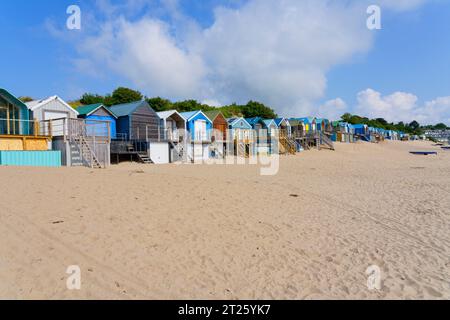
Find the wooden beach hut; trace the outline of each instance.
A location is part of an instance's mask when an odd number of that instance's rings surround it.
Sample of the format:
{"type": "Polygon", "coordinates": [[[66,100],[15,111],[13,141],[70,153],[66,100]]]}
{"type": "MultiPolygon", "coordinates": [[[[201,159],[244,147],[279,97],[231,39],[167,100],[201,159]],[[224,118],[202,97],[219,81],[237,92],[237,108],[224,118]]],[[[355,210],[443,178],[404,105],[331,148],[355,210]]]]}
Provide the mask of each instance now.
{"type": "Polygon", "coordinates": [[[249,118],[245,119],[251,126],[254,131],[255,139],[253,154],[269,154],[269,134],[268,129],[264,120],[260,117],[249,118]]]}
{"type": "Polygon", "coordinates": [[[303,118],[298,118],[298,120],[302,121],[304,125],[304,130],[306,134],[311,134],[316,132],[317,128],[316,123],[316,119],[313,117],[305,117],[303,118]]]}
{"type": "Polygon", "coordinates": [[[49,143],[52,139],[51,133],[51,129],[46,121],[31,120],[31,112],[27,106],[8,91],[0,88],[0,165],[25,166],[61,166],[61,153],[58,151],[49,151],[49,143]]]}
{"type": "Polygon", "coordinates": [[[234,147],[233,153],[235,156],[248,157],[251,155],[254,150],[254,143],[253,130],[251,125],[242,117],[236,118],[231,118],[227,120],[229,125],[229,136],[234,143],[233,145],[234,147]]]}
{"type": "Polygon", "coordinates": [[[111,152],[119,161],[122,156],[144,163],[153,163],[158,164],[169,163],[169,144],[161,129],[161,120],[157,114],[146,101],[137,101],[131,103],[116,105],[109,107],[110,111],[117,116],[116,129],[116,134],[117,138],[111,143],[111,152]]]}
{"type": "Polygon", "coordinates": [[[221,111],[217,110],[204,112],[206,116],[210,119],[213,124],[213,129],[211,135],[211,152],[213,157],[225,157],[227,150],[226,152],[228,137],[228,122],[221,111]]]}
{"type": "Polygon", "coordinates": [[[182,161],[186,161],[186,120],[177,110],[171,110],[157,113],[161,121],[161,126],[164,131],[164,135],[168,141],[170,148],[170,162],[182,161]]]}
{"type": "Polygon", "coordinates": [[[51,130],[51,135],[54,137],[59,137],[63,136],[68,132],[64,132],[64,128],[68,129],[67,128],[67,124],[69,119],[76,119],[79,113],[74,109],[62,99],[58,96],[54,96],[41,100],[37,100],[25,103],[30,111],[30,118],[39,121],[49,121],[51,128],[45,128],[51,130]]]}
{"type": "Polygon", "coordinates": [[[211,136],[211,132],[213,127],[212,121],[200,110],[196,111],[180,113],[185,118],[186,122],[186,126],[188,134],[187,151],[188,160],[193,162],[197,162],[209,159],[210,157],[211,136]]]}
{"type": "Polygon", "coordinates": [[[277,127],[277,134],[279,143],[278,148],[280,154],[295,154],[297,151],[297,147],[295,139],[292,135],[292,129],[289,120],[284,118],[279,118],[274,120],[277,127]]]}
{"type": "Polygon", "coordinates": [[[96,104],[80,106],[76,109],[79,113],[78,117],[81,119],[85,119],[88,125],[91,124],[94,126],[89,130],[88,135],[103,136],[107,136],[109,135],[111,139],[116,139],[117,137],[116,125],[117,117],[110,109],[103,105],[102,103],[96,104]],[[95,128],[95,132],[91,131],[95,128]],[[103,123],[106,125],[99,125],[103,123]],[[100,124],[95,126],[94,124],[100,124]],[[109,124],[109,128],[106,124],[109,124]]]}

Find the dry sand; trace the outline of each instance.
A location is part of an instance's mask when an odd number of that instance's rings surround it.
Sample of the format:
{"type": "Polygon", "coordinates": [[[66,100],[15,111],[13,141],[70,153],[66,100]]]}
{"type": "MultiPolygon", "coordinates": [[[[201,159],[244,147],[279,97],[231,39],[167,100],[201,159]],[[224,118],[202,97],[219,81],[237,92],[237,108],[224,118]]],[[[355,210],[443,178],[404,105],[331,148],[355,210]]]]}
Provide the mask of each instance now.
{"type": "Polygon", "coordinates": [[[309,151],[296,156],[282,157],[279,175],[262,177],[257,166],[150,166],[125,164],[98,171],[82,168],[0,168],[0,298],[23,299],[326,299],[450,298],[450,151],[443,151],[425,142],[387,142],[378,145],[363,143],[337,145],[337,151],[309,151]],[[80,265],[82,272],[82,288],[79,292],[66,290],[66,270],[69,265],[80,265]],[[369,265],[378,265],[382,272],[382,290],[368,291],[366,271],[369,265]],[[412,156],[409,150],[439,150],[439,156],[412,156]]]}

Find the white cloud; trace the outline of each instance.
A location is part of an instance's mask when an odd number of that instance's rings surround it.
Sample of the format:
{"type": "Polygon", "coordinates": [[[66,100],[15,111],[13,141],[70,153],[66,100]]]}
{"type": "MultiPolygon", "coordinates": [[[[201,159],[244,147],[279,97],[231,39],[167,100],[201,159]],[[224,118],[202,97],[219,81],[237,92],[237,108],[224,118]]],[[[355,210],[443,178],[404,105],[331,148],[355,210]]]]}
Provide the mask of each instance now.
{"type": "MultiPolygon", "coordinates": [[[[216,7],[214,20],[209,28],[201,28],[192,18],[184,16],[177,7],[177,0],[167,1],[164,7],[169,18],[163,21],[146,12],[152,0],[120,0],[118,5],[108,0],[97,0],[97,5],[104,18],[96,23],[93,33],[77,42],[79,56],[74,59],[81,72],[92,73],[114,72],[130,81],[145,94],[153,96],[162,96],[173,99],[195,99],[225,104],[235,102],[242,103],[252,99],[261,101],[274,107],[278,113],[284,116],[312,115],[318,113],[314,103],[324,96],[327,84],[327,72],[335,66],[350,61],[357,53],[366,53],[372,46],[374,33],[366,29],[366,7],[373,1],[365,0],[332,1],[324,0],[250,0],[236,9],[216,7]]],[[[404,1],[381,0],[381,4],[390,9],[405,10],[413,8],[424,2],[420,0],[404,1]]],[[[343,100],[335,100],[327,103],[319,109],[325,113],[334,115],[346,108],[343,100]]],[[[400,95],[391,97],[386,101],[378,101],[378,108],[390,103],[402,106],[408,102],[400,95]]]]}
{"type": "Polygon", "coordinates": [[[337,99],[330,100],[326,102],[321,106],[320,105],[319,110],[317,116],[333,120],[337,120],[341,118],[341,117],[344,113],[348,112],[348,106],[346,102],[342,99],[341,98],[337,98],[337,99]]]}
{"type": "MultiPolygon", "coordinates": [[[[390,122],[410,122],[415,120],[422,124],[435,124],[439,122],[450,124],[450,97],[440,97],[424,103],[420,103],[418,97],[412,93],[398,92],[388,95],[383,96],[381,93],[369,88],[358,93],[357,96],[357,104],[352,108],[347,106],[345,102],[340,99],[331,100],[321,107],[321,110],[339,110],[338,115],[341,116],[345,108],[347,112],[370,118],[383,118],[390,122]]],[[[337,119],[336,118],[329,116],[333,119],[337,119]]]]}
{"type": "Polygon", "coordinates": [[[415,110],[417,109],[417,104],[418,98],[413,94],[401,92],[396,92],[390,95],[384,97],[378,92],[372,89],[368,89],[358,93],[357,98],[358,104],[354,113],[372,118],[383,118],[388,119],[391,121],[400,121],[414,117],[415,110]]]}
{"type": "MultiPolygon", "coordinates": [[[[322,0],[306,0],[300,2],[296,0],[250,0],[238,9],[232,9],[221,7],[216,9],[214,23],[208,28],[201,28],[188,18],[184,19],[172,4],[171,11],[176,17],[168,23],[147,15],[137,19],[129,19],[120,14],[122,6],[114,7],[106,0],[99,0],[98,4],[107,18],[105,22],[101,23],[95,33],[83,39],[78,45],[80,55],[76,60],[82,71],[89,65],[97,65],[100,73],[105,70],[110,70],[128,79],[146,94],[164,96],[174,99],[195,98],[199,100],[214,100],[222,103],[245,102],[253,98],[274,106],[281,115],[292,115],[311,110],[314,101],[324,95],[326,88],[326,74],[333,66],[350,60],[354,54],[368,52],[372,43],[372,34],[365,27],[366,14],[359,2],[339,3],[322,0]]],[[[142,1],[135,1],[135,11],[143,7],[142,1]]]]}

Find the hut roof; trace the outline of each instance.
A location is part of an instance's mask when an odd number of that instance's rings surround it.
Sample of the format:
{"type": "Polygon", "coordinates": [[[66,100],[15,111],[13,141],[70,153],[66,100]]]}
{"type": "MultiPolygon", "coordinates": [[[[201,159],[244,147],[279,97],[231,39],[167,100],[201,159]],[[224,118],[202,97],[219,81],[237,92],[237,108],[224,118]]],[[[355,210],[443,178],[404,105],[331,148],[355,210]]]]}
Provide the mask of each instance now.
{"type": "Polygon", "coordinates": [[[77,115],[79,114],[77,110],[73,109],[70,105],[58,96],[54,95],[56,96],[52,96],[45,99],[31,101],[24,104],[32,111],[33,111],[51,102],[56,100],[66,108],[72,112],[77,115]]]}
{"type": "Polygon", "coordinates": [[[258,123],[263,123],[263,124],[265,123],[261,120],[263,119],[259,117],[255,117],[253,118],[247,118],[245,119],[249,124],[253,126],[254,125],[258,123]]]}
{"type": "Polygon", "coordinates": [[[188,121],[193,118],[200,114],[201,114],[207,118],[210,122],[212,122],[205,114],[203,111],[199,110],[197,111],[186,112],[180,113],[180,114],[188,121]]]}
{"type": "Polygon", "coordinates": [[[214,122],[215,119],[220,115],[221,115],[225,118],[223,114],[220,110],[214,110],[210,111],[207,111],[203,113],[210,119],[210,120],[214,122]]]}
{"type": "Polygon", "coordinates": [[[268,128],[273,125],[277,126],[275,120],[271,119],[264,119],[263,121],[266,127],[268,128]]]}
{"type": "Polygon", "coordinates": [[[243,117],[239,117],[237,118],[231,118],[227,119],[229,125],[231,126],[235,126],[237,122],[243,121],[247,126],[247,127],[251,128],[251,126],[246,119],[242,118],[243,117]]]}
{"type": "Polygon", "coordinates": [[[25,103],[24,103],[17,98],[6,90],[1,88],[0,89],[0,96],[4,97],[7,100],[11,103],[21,107],[24,108],[28,108],[25,103]]]}
{"type": "Polygon", "coordinates": [[[279,127],[284,120],[286,123],[286,119],[284,118],[278,118],[274,120],[277,126],[279,127]]]}
{"type": "Polygon", "coordinates": [[[80,116],[88,116],[92,114],[98,110],[103,107],[104,109],[114,117],[117,118],[117,117],[110,109],[106,107],[101,103],[96,103],[98,104],[85,105],[77,107],[77,109],[76,109],[80,116]]]}
{"type": "Polygon", "coordinates": [[[116,105],[109,107],[110,112],[111,111],[118,117],[128,116],[134,113],[138,108],[142,106],[146,106],[150,107],[146,101],[140,100],[142,101],[138,101],[130,103],[116,105]]]}

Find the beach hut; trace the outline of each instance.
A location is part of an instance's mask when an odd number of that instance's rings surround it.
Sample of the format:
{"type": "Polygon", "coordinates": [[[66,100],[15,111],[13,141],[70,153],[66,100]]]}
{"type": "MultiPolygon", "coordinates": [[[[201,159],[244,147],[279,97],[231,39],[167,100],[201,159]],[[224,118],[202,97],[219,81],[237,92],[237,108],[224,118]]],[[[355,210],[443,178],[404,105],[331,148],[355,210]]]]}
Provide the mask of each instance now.
{"type": "Polygon", "coordinates": [[[109,107],[110,111],[117,117],[116,128],[116,133],[117,139],[112,141],[111,148],[111,152],[119,162],[122,155],[128,157],[132,160],[135,159],[143,163],[151,163],[160,164],[169,163],[169,144],[161,129],[161,120],[157,114],[146,101],[137,101],[130,103],[116,105],[109,107]]]}
{"type": "Polygon", "coordinates": [[[317,129],[316,124],[316,119],[313,117],[305,117],[303,118],[298,118],[298,120],[302,121],[304,125],[305,131],[306,134],[310,134],[316,132],[317,129]]]}
{"type": "Polygon", "coordinates": [[[110,109],[100,103],[96,104],[80,106],[76,109],[79,115],[77,116],[81,119],[85,119],[88,126],[88,135],[103,136],[107,136],[109,135],[111,139],[117,139],[116,130],[116,125],[117,117],[110,109]],[[93,131],[95,127],[95,132],[93,131]]]}
{"type": "Polygon", "coordinates": [[[291,130],[291,136],[293,136],[295,138],[301,138],[305,136],[305,126],[304,122],[300,119],[296,118],[292,118],[288,120],[290,121],[289,122],[291,130]]]}
{"type": "Polygon", "coordinates": [[[276,125],[277,125],[279,148],[280,153],[289,154],[295,154],[297,151],[297,145],[294,137],[292,137],[292,129],[289,120],[284,118],[279,118],[274,120],[276,125]]]}
{"type": "Polygon", "coordinates": [[[52,140],[51,131],[46,121],[31,120],[31,113],[27,105],[22,102],[5,89],[0,89],[0,165],[5,165],[20,166],[24,165],[29,166],[61,166],[61,153],[58,151],[49,151],[49,143],[52,140]]]}
{"type": "Polygon", "coordinates": [[[251,126],[254,131],[255,136],[256,135],[255,139],[254,150],[253,149],[254,154],[270,154],[270,141],[269,137],[270,137],[269,129],[266,125],[271,122],[264,121],[261,117],[255,117],[253,118],[249,118],[245,119],[251,126]]]}
{"type": "Polygon", "coordinates": [[[227,140],[228,126],[228,122],[226,118],[224,116],[221,111],[217,110],[213,110],[215,111],[210,111],[204,112],[205,114],[210,120],[213,124],[213,128],[217,135],[217,136],[213,135],[211,140],[215,141],[226,142],[227,140]]]}
{"type": "Polygon", "coordinates": [[[54,137],[58,137],[63,136],[67,133],[68,123],[68,119],[76,119],[79,113],[64,101],[64,100],[57,96],[53,96],[42,100],[36,100],[26,103],[26,105],[30,111],[30,119],[34,119],[38,121],[48,121],[50,124],[48,128],[51,132],[47,132],[54,137]]]}
{"type": "Polygon", "coordinates": [[[185,118],[186,122],[186,126],[189,140],[188,139],[187,150],[188,159],[193,162],[200,162],[210,158],[211,134],[212,129],[213,125],[212,121],[200,110],[196,111],[180,113],[185,118]]]}
{"type": "Polygon", "coordinates": [[[167,138],[170,148],[170,162],[185,161],[186,137],[186,120],[178,111],[174,110],[159,112],[157,114],[161,120],[161,127],[163,128],[165,137],[167,138]]]}
{"type": "Polygon", "coordinates": [[[280,132],[283,132],[286,136],[290,137],[292,132],[291,126],[289,120],[285,118],[278,118],[274,120],[277,126],[278,130],[280,130],[280,132]]]}
{"type": "Polygon", "coordinates": [[[234,142],[234,155],[238,156],[249,157],[254,150],[254,143],[253,130],[251,125],[242,117],[234,118],[227,119],[229,126],[229,135],[230,139],[234,142]]]}
{"type": "Polygon", "coordinates": [[[325,119],[320,118],[316,118],[316,130],[320,132],[324,132],[326,128],[325,121],[325,119]]]}
{"type": "Polygon", "coordinates": [[[211,134],[211,155],[214,157],[224,157],[226,153],[227,142],[228,138],[228,122],[220,110],[214,110],[212,111],[204,112],[206,116],[210,119],[213,124],[213,130],[211,134]]]}

